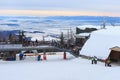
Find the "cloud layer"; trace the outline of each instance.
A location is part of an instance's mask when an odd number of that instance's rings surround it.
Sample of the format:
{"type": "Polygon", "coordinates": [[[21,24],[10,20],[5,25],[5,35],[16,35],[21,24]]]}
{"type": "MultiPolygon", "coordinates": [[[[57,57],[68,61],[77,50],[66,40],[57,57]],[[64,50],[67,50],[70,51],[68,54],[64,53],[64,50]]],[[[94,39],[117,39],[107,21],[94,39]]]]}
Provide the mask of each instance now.
{"type": "Polygon", "coordinates": [[[79,12],[81,11],[88,12],[92,12],[94,15],[94,11],[95,13],[99,13],[102,14],[100,13],[107,14],[105,13],[113,14],[118,16],[119,13],[120,15],[120,0],[0,0],[0,9],[3,10],[42,10],[51,11],[49,10],[56,11],[75,11],[79,12]]]}

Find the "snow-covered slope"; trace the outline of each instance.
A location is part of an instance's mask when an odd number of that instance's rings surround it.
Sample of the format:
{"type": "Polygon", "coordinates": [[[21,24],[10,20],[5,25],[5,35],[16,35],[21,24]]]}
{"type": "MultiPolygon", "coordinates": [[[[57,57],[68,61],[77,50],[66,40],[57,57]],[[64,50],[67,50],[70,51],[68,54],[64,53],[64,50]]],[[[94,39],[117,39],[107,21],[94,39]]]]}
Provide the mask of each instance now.
{"type": "MultiPolygon", "coordinates": [[[[114,66],[112,64],[112,67],[106,67],[105,68],[104,63],[98,62],[98,64],[96,65],[94,64],[92,65],[90,60],[83,59],[79,58],[75,59],[63,60],[61,55],[54,55],[54,58],[53,56],[49,56],[47,61],[36,61],[34,57],[33,59],[31,56],[31,60],[27,58],[29,60],[19,61],[20,60],[16,61],[0,61],[0,79],[3,80],[119,80],[120,68],[120,67],[114,66]]],[[[69,55],[68,58],[70,57],[69,55]]]]}
{"type": "Polygon", "coordinates": [[[106,29],[100,29],[102,30],[94,31],[91,35],[89,40],[88,38],[88,40],[83,47],[80,53],[81,54],[89,56],[96,56],[100,58],[105,59],[109,56],[110,50],[110,48],[117,46],[120,46],[120,27],[110,27],[106,29]]]}

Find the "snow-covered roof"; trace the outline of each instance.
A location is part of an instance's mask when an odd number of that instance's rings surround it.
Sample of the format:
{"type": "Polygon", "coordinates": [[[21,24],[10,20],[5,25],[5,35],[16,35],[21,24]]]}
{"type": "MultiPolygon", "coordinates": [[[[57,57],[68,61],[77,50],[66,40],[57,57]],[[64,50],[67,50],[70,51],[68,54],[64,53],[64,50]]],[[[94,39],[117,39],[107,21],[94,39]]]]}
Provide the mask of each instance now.
{"type": "Polygon", "coordinates": [[[112,48],[109,48],[113,51],[117,51],[120,52],[120,47],[116,46],[112,48]]]}
{"type": "Polygon", "coordinates": [[[86,37],[90,35],[90,33],[79,33],[81,34],[76,34],[75,37],[78,38],[82,38],[86,37]]]}
{"type": "Polygon", "coordinates": [[[100,29],[101,27],[101,26],[89,25],[79,25],[81,26],[76,26],[79,28],[83,30],[85,30],[85,28],[93,28],[100,29]]]}
{"type": "Polygon", "coordinates": [[[109,55],[109,54],[111,50],[109,49],[116,46],[120,46],[120,27],[109,27],[111,28],[103,29],[96,31],[92,32],[90,37],[83,47],[80,53],[81,54],[89,56],[96,56],[102,59],[106,59],[109,55]]]}

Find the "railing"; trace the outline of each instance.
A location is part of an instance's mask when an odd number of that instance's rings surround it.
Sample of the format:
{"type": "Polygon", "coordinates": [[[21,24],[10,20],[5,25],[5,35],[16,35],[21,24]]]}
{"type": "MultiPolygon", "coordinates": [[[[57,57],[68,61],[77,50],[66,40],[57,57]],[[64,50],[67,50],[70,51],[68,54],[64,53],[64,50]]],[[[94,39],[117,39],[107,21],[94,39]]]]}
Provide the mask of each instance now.
{"type": "Polygon", "coordinates": [[[81,47],[76,46],[72,44],[69,44],[65,43],[61,44],[60,41],[54,41],[56,40],[49,42],[48,41],[44,42],[46,41],[39,43],[33,43],[28,45],[27,43],[27,45],[25,44],[21,45],[23,44],[14,44],[0,45],[0,51],[8,51],[15,50],[13,51],[18,50],[29,50],[36,49],[34,50],[45,49],[51,49],[49,48],[54,49],[56,49],[64,52],[68,52],[77,57],[78,55],[79,57],[79,50],[81,50],[81,47]],[[46,45],[48,46],[45,46],[46,45]]]}

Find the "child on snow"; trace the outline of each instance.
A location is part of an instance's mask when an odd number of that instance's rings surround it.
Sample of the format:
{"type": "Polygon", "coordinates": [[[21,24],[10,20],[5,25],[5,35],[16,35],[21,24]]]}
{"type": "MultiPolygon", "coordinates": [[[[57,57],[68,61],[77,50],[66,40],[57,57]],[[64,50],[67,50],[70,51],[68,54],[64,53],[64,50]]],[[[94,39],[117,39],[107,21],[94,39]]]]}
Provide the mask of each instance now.
{"type": "Polygon", "coordinates": [[[91,64],[97,64],[97,57],[95,56],[90,58],[91,62],[91,64]]]}
{"type": "Polygon", "coordinates": [[[23,60],[23,53],[20,53],[19,56],[19,60],[23,60]]]}
{"type": "Polygon", "coordinates": [[[38,61],[42,60],[41,57],[41,55],[38,55],[37,59],[38,61]]]}
{"type": "Polygon", "coordinates": [[[90,57],[91,63],[92,65],[94,62],[94,57],[90,57]]]}
{"type": "Polygon", "coordinates": [[[105,62],[105,66],[107,66],[111,67],[111,63],[110,59],[106,59],[105,62]]]}

